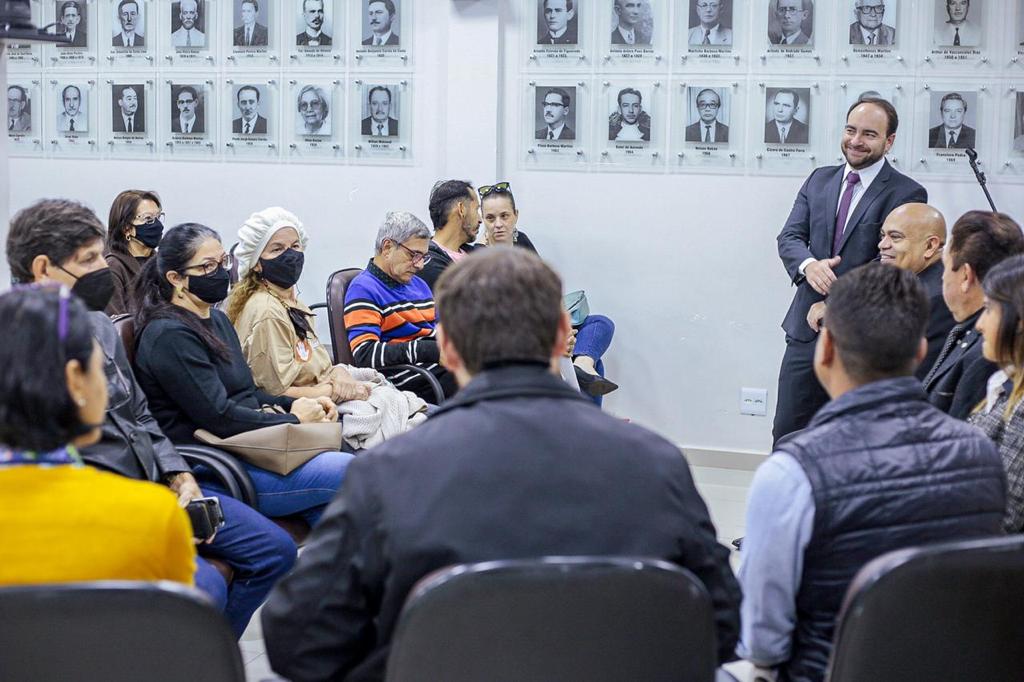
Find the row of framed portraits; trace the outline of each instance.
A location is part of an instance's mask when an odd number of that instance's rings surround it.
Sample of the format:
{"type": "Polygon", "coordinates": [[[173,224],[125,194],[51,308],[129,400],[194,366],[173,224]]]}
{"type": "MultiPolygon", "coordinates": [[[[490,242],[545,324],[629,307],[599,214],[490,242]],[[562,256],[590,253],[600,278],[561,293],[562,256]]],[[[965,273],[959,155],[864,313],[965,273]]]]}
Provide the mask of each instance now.
{"type": "Polygon", "coordinates": [[[8,59],[11,70],[38,69],[41,63],[54,68],[109,68],[117,70],[152,68],[156,63],[177,67],[205,67],[219,64],[260,69],[288,63],[304,67],[335,67],[345,61],[372,69],[409,68],[412,54],[412,0],[31,0],[33,20],[57,35],[64,35],[67,42],[43,45],[8,44],[8,59]]]}
{"type": "Polygon", "coordinates": [[[734,173],[746,171],[803,175],[816,166],[841,161],[839,146],[849,107],[862,96],[880,96],[892,101],[901,119],[889,161],[909,172],[956,176],[971,174],[965,149],[972,147],[999,176],[1024,178],[1024,79],[1017,85],[999,81],[929,79],[907,82],[897,79],[823,79],[819,81],[781,76],[768,80],[734,80],[710,73],[693,78],[668,80],[624,78],[578,80],[570,76],[530,79],[529,75],[520,83],[522,124],[519,128],[520,165],[525,168],[598,169],[639,171],[684,170],[734,173]]]}
{"type": "Polygon", "coordinates": [[[1024,0],[594,0],[522,0],[521,43],[525,67],[532,69],[621,70],[663,68],[691,68],[698,71],[746,69],[747,65],[767,71],[815,72],[833,63],[839,69],[852,72],[911,67],[918,64],[966,69],[991,69],[1024,61],[1024,0]]]}
{"type": "Polygon", "coordinates": [[[283,157],[316,161],[362,160],[367,162],[406,163],[412,162],[412,84],[410,78],[379,75],[345,81],[314,73],[296,74],[284,82],[273,74],[246,73],[244,77],[212,79],[199,73],[152,79],[130,71],[102,77],[25,78],[13,73],[8,82],[7,134],[11,156],[113,157],[206,159],[225,158],[278,160],[283,157]]]}

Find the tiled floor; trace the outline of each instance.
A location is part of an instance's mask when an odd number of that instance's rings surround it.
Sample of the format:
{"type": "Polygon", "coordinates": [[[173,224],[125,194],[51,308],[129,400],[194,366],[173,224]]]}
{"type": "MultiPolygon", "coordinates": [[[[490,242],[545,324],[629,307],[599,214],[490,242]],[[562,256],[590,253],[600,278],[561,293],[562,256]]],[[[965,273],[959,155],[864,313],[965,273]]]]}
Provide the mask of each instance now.
{"type": "MultiPolygon", "coordinates": [[[[720,540],[725,545],[731,548],[731,540],[743,536],[746,505],[746,495],[754,472],[704,467],[693,467],[693,474],[697,487],[707,503],[720,540]]],[[[262,634],[259,624],[259,611],[240,641],[240,646],[246,667],[247,682],[277,681],[281,679],[272,673],[264,649],[262,634]]],[[[729,671],[742,682],[746,682],[751,678],[748,664],[741,663],[729,667],[729,671]]],[[[737,566],[738,554],[733,551],[733,566],[737,566]]]]}

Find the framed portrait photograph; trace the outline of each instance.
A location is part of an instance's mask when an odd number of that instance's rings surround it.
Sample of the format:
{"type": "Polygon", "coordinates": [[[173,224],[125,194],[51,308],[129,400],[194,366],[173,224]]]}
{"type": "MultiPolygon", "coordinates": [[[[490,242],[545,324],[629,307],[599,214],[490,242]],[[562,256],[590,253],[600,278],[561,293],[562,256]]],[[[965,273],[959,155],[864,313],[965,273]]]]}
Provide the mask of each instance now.
{"type": "Polygon", "coordinates": [[[330,48],[334,43],[334,33],[333,10],[331,0],[298,0],[296,6],[296,32],[294,43],[295,47],[310,48],[330,48]]]}
{"type": "Polygon", "coordinates": [[[113,13],[111,46],[115,48],[138,49],[146,48],[145,14],[147,3],[140,0],[111,0],[111,6],[113,13]]]}
{"type": "Polygon", "coordinates": [[[897,0],[851,0],[852,21],[849,25],[848,44],[852,46],[873,46],[892,47],[897,45],[897,27],[898,11],[897,0]]]}
{"type": "Polygon", "coordinates": [[[268,0],[233,0],[233,21],[232,46],[236,48],[267,48],[270,43],[270,8],[268,0]]]}
{"type": "Polygon", "coordinates": [[[764,117],[765,121],[763,142],[767,144],[794,145],[808,145],[810,140],[810,88],[774,88],[768,87],[766,92],[764,117]]]}
{"type": "Polygon", "coordinates": [[[170,5],[170,39],[172,47],[177,50],[207,47],[207,40],[208,30],[207,26],[206,3],[201,0],[177,0],[170,5]]]}
{"type": "Polygon", "coordinates": [[[33,112],[32,91],[24,85],[12,82],[7,85],[7,116],[5,122],[9,137],[26,135],[33,132],[33,112]]]}
{"type": "Polygon", "coordinates": [[[55,91],[58,95],[54,125],[57,132],[66,134],[83,133],[88,133],[90,129],[89,108],[89,98],[90,86],[81,82],[57,83],[58,87],[55,91]]]}
{"type": "Polygon", "coordinates": [[[936,4],[934,13],[935,21],[933,37],[933,45],[937,47],[978,47],[982,44],[983,16],[983,0],[945,0],[933,0],[936,4]]]}
{"type": "Polygon", "coordinates": [[[978,92],[962,90],[960,91],[931,91],[930,98],[929,126],[927,146],[931,150],[976,148],[978,143],[978,92]]]}
{"type": "Polygon", "coordinates": [[[141,82],[116,82],[111,85],[111,132],[130,135],[146,133],[146,85],[141,82]]]}
{"type": "Polygon", "coordinates": [[[396,138],[400,135],[401,117],[400,112],[401,106],[399,89],[392,83],[363,84],[362,93],[360,132],[363,137],[378,138],[396,138]]]}
{"type": "Polygon", "coordinates": [[[250,136],[268,136],[270,129],[269,120],[272,108],[266,85],[262,83],[237,83],[232,86],[232,131],[233,135],[250,136]]]}
{"type": "Polygon", "coordinates": [[[716,47],[731,47],[734,43],[732,14],[733,4],[731,0],[689,0],[689,14],[687,43],[691,46],[716,47]]]}
{"type": "Polygon", "coordinates": [[[652,0],[611,0],[612,8],[610,44],[614,46],[652,46],[656,20],[651,5],[652,0]]]}
{"type": "MultiPolygon", "coordinates": [[[[296,108],[295,123],[295,136],[331,137],[333,133],[333,118],[332,95],[322,85],[315,83],[302,84],[298,89],[294,104],[296,108]]],[[[397,135],[397,121],[395,126],[397,135]]],[[[371,131],[373,126],[371,121],[371,131]]]]}
{"type": "Polygon", "coordinates": [[[568,86],[555,86],[545,87],[537,86],[536,91],[535,120],[535,132],[534,139],[552,142],[572,142],[576,141],[577,118],[575,105],[576,93],[576,87],[568,86]]]}
{"type": "Polygon", "coordinates": [[[401,45],[400,27],[401,23],[401,0],[360,0],[363,5],[362,33],[361,45],[365,47],[397,47],[401,45]]]}
{"type": "Polygon", "coordinates": [[[57,0],[55,4],[55,15],[57,23],[55,27],[55,32],[64,34],[69,43],[58,44],[58,48],[88,48],[89,19],[88,12],[88,3],[84,0],[57,0]]]}
{"type": "Polygon", "coordinates": [[[814,45],[814,9],[813,0],[769,0],[767,4],[767,32],[769,44],[784,48],[807,47],[814,45]]]}
{"type": "Polygon", "coordinates": [[[697,85],[687,87],[687,124],[684,130],[685,141],[710,145],[725,145],[729,143],[730,129],[729,125],[730,109],[730,93],[727,87],[705,87],[697,85]]]}
{"type": "Polygon", "coordinates": [[[579,19],[578,15],[580,0],[537,0],[537,45],[557,45],[576,46],[579,42],[579,19]]]}
{"type": "Polygon", "coordinates": [[[201,84],[188,84],[170,83],[170,101],[172,105],[169,115],[170,131],[177,135],[203,135],[207,132],[206,113],[207,104],[205,87],[201,84]]]}
{"type": "Polygon", "coordinates": [[[650,110],[650,93],[644,93],[645,88],[629,86],[615,89],[610,103],[611,111],[608,118],[608,141],[640,143],[649,143],[652,138],[652,127],[654,122],[650,110]],[[644,104],[646,99],[648,104],[646,110],[644,104]]]}

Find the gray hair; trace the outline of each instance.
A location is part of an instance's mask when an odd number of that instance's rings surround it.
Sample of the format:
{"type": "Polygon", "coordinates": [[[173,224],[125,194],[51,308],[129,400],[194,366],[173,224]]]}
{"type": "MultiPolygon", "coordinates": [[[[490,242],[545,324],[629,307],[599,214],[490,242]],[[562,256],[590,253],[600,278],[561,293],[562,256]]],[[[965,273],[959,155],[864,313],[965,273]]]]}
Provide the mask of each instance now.
{"type": "Polygon", "coordinates": [[[402,211],[393,211],[387,213],[378,231],[375,243],[375,250],[377,254],[381,253],[384,241],[389,240],[397,244],[402,243],[409,239],[416,238],[431,238],[430,230],[420,219],[410,212],[402,211]]]}

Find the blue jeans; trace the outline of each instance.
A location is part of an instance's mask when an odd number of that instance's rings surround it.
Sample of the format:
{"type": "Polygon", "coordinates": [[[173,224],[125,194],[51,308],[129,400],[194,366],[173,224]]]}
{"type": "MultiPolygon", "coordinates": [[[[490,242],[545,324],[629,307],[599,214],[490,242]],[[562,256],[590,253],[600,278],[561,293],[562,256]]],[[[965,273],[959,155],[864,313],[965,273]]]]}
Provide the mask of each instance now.
{"type": "MultiPolygon", "coordinates": [[[[595,367],[600,375],[604,377],[604,366],[601,359],[610,346],[615,330],[614,324],[608,317],[601,315],[588,315],[577,329],[577,333],[574,356],[584,355],[595,360],[595,367]]],[[[599,406],[602,404],[602,397],[596,396],[591,399],[599,406]]]]}
{"type": "Polygon", "coordinates": [[[255,610],[260,606],[275,583],[292,568],[296,555],[296,547],[286,532],[254,509],[232,498],[215,486],[203,486],[203,495],[219,497],[226,524],[219,529],[212,543],[199,545],[195,586],[210,596],[216,606],[225,614],[236,636],[241,638],[255,610]],[[227,585],[222,576],[204,557],[218,559],[230,565],[234,572],[232,583],[227,585]]]}
{"type": "Polygon", "coordinates": [[[249,473],[257,493],[259,511],[269,517],[299,515],[312,527],[316,525],[327,504],[331,501],[341,486],[348,464],[353,458],[352,454],[340,452],[325,452],[316,456],[288,474],[283,476],[252,465],[243,461],[243,465],[249,473]]]}

